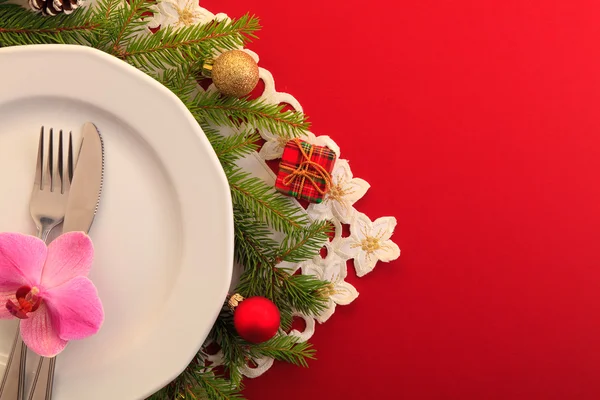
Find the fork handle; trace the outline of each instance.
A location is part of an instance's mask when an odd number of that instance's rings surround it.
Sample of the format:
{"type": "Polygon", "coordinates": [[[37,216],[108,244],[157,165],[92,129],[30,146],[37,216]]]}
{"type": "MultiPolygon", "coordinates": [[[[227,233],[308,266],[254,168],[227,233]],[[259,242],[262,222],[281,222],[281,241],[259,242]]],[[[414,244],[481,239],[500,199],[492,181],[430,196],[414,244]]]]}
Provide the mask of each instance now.
{"type": "MultiPolygon", "coordinates": [[[[31,391],[28,400],[50,400],[52,397],[54,374],[56,358],[40,357],[33,382],[31,387],[31,391]]],[[[46,242],[50,232],[57,225],[51,225],[42,219],[41,222],[41,227],[38,228],[38,237],[46,242]]]]}
{"type": "Polygon", "coordinates": [[[0,388],[0,400],[25,400],[25,364],[27,353],[27,348],[21,338],[19,328],[17,330],[11,351],[7,363],[0,388]]]}
{"type": "Polygon", "coordinates": [[[57,225],[56,221],[53,223],[42,218],[41,223],[41,225],[37,227],[38,231],[38,236],[42,241],[47,242],[48,237],[53,228],[57,225]]]}
{"type": "Polygon", "coordinates": [[[56,357],[49,358],[41,357],[37,369],[30,394],[28,400],[50,400],[52,397],[54,374],[55,365],[56,361],[56,357]]]}

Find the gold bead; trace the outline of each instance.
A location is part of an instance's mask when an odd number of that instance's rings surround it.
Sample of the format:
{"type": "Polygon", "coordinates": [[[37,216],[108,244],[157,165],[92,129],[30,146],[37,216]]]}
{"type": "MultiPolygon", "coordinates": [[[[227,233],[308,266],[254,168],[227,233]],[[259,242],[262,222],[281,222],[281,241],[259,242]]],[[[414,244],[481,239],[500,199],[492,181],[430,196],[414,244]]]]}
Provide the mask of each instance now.
{"type": "Polygon", "coordinates": [[[221,54],[214,62],[212,66],[211,75],[213,82],[218,90],[225,95],[237,97],[242,97],[247,95],[252,92],[258,83],[259,77],[259,71],[258,66],[254,59],[245,52],[238,50],[232,50],[221,54]]]}
{"type": "Polygon", "coordinates": [[[228,302],[228,305],[231,311],[233,312],[238,305],[244,300],[244,297],[237,293],[234,293],[230,298],[228,302]]]}

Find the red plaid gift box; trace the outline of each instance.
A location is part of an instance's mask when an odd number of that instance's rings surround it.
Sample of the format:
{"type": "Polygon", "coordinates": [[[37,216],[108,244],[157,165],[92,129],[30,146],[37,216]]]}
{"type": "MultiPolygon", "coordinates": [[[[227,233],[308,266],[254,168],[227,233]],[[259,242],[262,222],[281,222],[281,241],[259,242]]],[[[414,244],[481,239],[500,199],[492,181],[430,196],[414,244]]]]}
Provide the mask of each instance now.
{"type": "Polygon", "coordinates": [[[304,199],[310,202],[321,203],[324,197],[331,185],[331,172],[335,162],[336,156],[334,152],[328,148],[323,146],[316,146],[299,139],[294,139],[287,142],[283,153],[275,186],[277,190],[283,193],[300,199],[304,199]]]}

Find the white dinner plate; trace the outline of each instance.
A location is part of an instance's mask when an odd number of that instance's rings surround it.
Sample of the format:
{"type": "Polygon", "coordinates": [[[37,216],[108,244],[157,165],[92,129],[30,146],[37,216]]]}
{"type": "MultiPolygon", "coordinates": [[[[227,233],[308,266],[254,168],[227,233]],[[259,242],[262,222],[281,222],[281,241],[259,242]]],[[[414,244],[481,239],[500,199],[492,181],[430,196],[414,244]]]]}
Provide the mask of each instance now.
{"type": "MultiPolygon", "coordinates": [[[[131,400],[144,398],[174,379],[189,363],[205,339],[225,299],[231,278],[233,259],[233,215],[228,184],[214,151],[193,117],[174,94],[143,73],[117,59],[91,48],[61,45],[0,48],[0,230],[36,234],[29,212],[29,198],[32,188],[40,126],[71,131],[79,138],[83,122],[95,122],[103,137],[105,148],[105,180],[99,210],[90,232],[95,248],[95,259],[90,277],[97,287],[105,309],[105,321],[99,333],[91,338],[71,342],[57,360],[54,400],[131,400]]],[[[5,363],[16,325],[15,321],[0,321],[0,363],[5,363]]]]}

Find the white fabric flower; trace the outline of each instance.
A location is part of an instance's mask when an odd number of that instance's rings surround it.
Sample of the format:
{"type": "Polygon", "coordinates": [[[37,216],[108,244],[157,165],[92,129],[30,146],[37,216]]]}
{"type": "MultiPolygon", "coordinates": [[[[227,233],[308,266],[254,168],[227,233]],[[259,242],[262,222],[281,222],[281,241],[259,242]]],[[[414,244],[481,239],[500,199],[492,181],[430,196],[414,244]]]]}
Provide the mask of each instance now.
{"type": "Polygon", "coordinates": [[[162,0],[152,7],[155,12],[154,16],[149,21],[148,26],[151,28],[170,26],[177,28],[206,23],[212,21],[216,16],[209,11],[200,7],[197,0],[162,0]]]}
{"type": "Polygon", "coordinates": [[[395,217],[382,217],[372,222],[364,213],[356,213],[355,217],[350,225],[351,236],[342,239],[336,249],[336,253],[345,259],[353,258],[357,274],[360,277],[372,271],[378,261],[388,262],[397,259],[400,255],[400,250],[398,246],[390,240],[392,234],[397,223],[395,217]]]}
{"type": "Polygon", "coordinates": [[[333,314],[337,305],[345,305],[349,304],[358,297],[358,292],[352,285],[346,282],[347,272],[346,261],[342,259],[333,251],[328,247],[328,253],[326,258],[324,259],[319,256],[314,257],[313,260],[304,262],[301,265],[303,275],[312,275],[316,277],[320,280],[325,280],[330,282],[327,305],[325,310],[315,318],[319,323],[323,323],[329,319],[333,314]]]}
{"type": "Polygon", "coordinates": [[[365,180],[358,178],[354,178],[350,169],[348,161],[343,159],[338,159],[336,162],[331,174],[332,178],[332,186],[320,204],[311,204],[307,209],[308,214],[316,220],[328,220],[337,219],[343,223],[349,223],[356,211],[352,205],[365,195],[370,186],[365,180]]]}
{"type": "MultiPolygon", "coordinates": [[[[261,129],[259,132],[261,136],[265,141],[258,154],[265,160],[272,160],[277,159],[282,157],[284,149],[286,144],[290,139],[274,134],[269,131],[265,129],[261,129]]],[[[310,143],[315,139],[315,135],[310,132],[305,133],[307,134],[299,137],[301,139],[306,141],[310,143]]]]}

